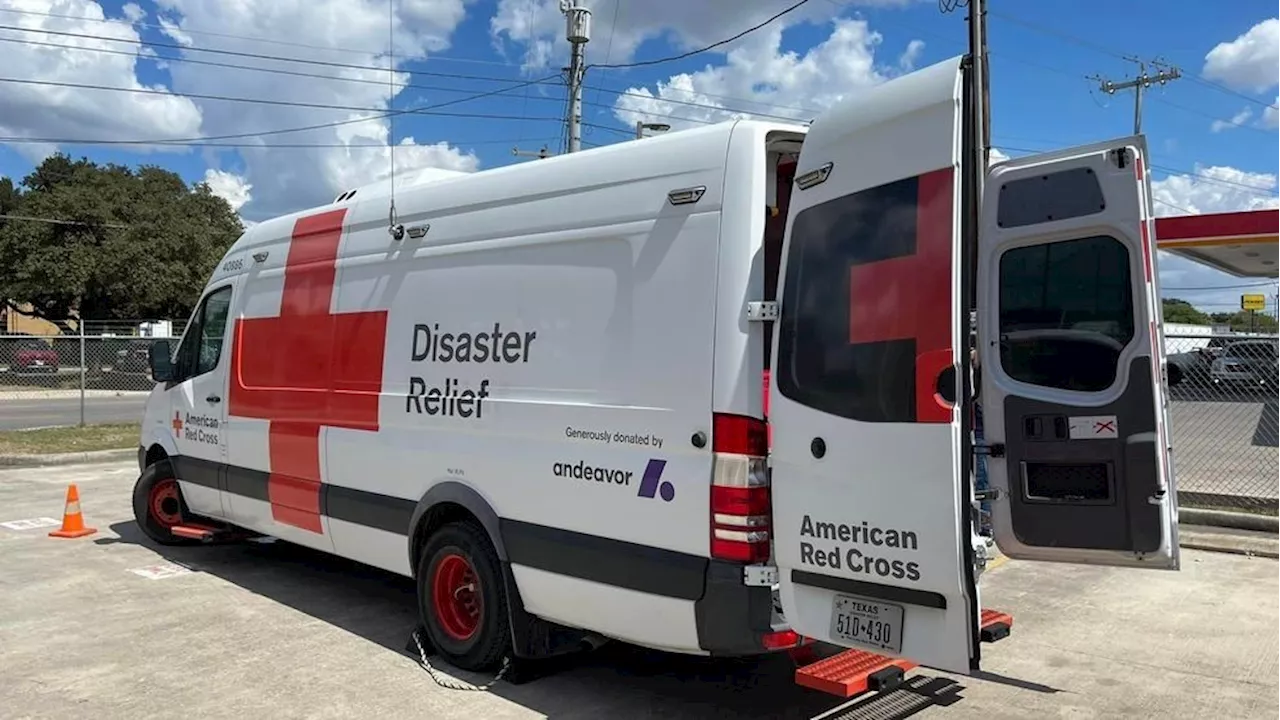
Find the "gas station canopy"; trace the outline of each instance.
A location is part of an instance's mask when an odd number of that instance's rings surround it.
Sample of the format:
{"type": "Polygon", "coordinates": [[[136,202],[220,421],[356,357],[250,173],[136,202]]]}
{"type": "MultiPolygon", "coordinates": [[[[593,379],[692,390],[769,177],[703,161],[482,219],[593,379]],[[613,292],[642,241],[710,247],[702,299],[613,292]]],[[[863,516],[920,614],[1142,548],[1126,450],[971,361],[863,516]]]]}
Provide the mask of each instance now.
{"type": "Polygon", "coordinates": [[[1155,231],[1158,248],[1241,278],[1277,278],[1278,243],[1280,239],[1280,210],[1266,210],[1164,217],[1157,218],[1155,231]]]}

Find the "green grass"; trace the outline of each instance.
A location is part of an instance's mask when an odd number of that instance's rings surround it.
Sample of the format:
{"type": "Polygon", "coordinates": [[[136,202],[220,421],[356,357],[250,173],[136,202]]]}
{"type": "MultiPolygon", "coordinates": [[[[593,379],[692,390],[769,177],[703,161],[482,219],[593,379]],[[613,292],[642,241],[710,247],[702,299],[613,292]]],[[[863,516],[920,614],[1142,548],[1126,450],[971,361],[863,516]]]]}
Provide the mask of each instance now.
{"type": "Polygon", "coordinates": [[[83,427],[65,427],[28,430],[0,431],[0,455],[34,455],[130,448],[138,445],[139,427],[138,423],[88,425],[83,427]]]}

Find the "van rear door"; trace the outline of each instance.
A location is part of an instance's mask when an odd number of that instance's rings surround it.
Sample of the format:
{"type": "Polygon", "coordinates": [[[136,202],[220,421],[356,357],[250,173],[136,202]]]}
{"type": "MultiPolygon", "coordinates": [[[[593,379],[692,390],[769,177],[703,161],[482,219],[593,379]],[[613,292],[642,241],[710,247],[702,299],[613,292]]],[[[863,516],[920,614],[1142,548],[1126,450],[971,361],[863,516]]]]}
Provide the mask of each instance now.
{"type": "Polygon", "coordinates": [[[1138,136],[1007,161],[993,168],[986,183],[980,232],[978,270],[980,401],[984,416],[990,484],[999,493],[992,501],[992,527],[998,546],[1008,557],[1160,569],[1178,569],[1177,502],[1169,451],[1163,356],[1145,141],[1138,136]]]}
{"type": "Polygon", "coordinates": [[[784,614],[795,632],[824,641],[910,658],[922,665],[968,674],[977,665],[977,593],[972,572],[972,507],[960,412],[954,403],[958,357],[967,346],[968,312],[960,312],[960,159],[962,155],[962,69],[958,57],[893,80],[834,107],[814,122],[801,148],[784,243],[780,311],[771,366],[770,412],[774,549],[784,614]]]}

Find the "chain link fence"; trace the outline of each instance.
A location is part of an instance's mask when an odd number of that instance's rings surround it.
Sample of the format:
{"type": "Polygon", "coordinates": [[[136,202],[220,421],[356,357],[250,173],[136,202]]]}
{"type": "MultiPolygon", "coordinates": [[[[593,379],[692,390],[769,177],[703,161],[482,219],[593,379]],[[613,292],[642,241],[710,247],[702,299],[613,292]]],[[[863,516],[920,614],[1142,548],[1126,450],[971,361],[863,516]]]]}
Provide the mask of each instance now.
{"type": "MultiPolygon", "coordinates": [[[[1277,349],[1276,335],[1172,334],[1166,336],[1172,440],[1181,505],[1276,513],[1278,494],[1277,349]]],[[[0,330],[0,430],[88,423],[131,423],[140,421],[147,394],[153,386],[148,370],[147,349],[153,339],[178,339],[185,321],[86,322],[83,334],[73,321],[0,330]]]]}
{"type": "Polygon", "coordinates": [[[1220,334],[1168,334],[1164,340],[1167,359],[1173,455],[1180,502],[1183,506],[1276,513],[1280,472],[1277,409],[1277,335],[1220,334]]]}
{"type": "Polygon", "coordinates": [[[169,339],[175,342],[181,335],[185,321],[142,321],[84,322],[83,333],[75,320],[62,322],[27,320],[0,328],[0,430],[106,423],[140,423],[147,395],[154,385],[149,376],[148,347],[154,339],[169,339]]]}

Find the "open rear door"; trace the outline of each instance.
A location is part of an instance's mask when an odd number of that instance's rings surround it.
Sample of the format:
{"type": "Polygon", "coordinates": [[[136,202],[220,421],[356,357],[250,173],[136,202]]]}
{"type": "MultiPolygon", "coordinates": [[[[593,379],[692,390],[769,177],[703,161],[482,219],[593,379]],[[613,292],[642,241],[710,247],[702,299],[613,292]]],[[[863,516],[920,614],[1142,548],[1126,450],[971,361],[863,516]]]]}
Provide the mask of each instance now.
{"type": "Polygon", "coordinates": [[[961,414],[955,403],[957,369],[969,327],[960,299],[960,159],[962,155],[962,69],[958,57],[893,80],[836,106],[815,121],[801,148],[784,243],[780,311],[773,354],[770,405],[774,553],[784,614],[796,633],[841,645],[909,658],[920,664],[960,673],[969,673],[977,661],[977,600],[972,568],[971,494],[963,451],[961,414]]]}
{"type": "Polygon", "coordinates": [[[998,494],[992,503],[992,526],[999,548],[1013,558],[1167,569],[1178,569],[1176,494],[1169,453],[1160,322],[1144,139],[1139,136],[1009,161],[993,168],[985,185],[977,273],[981,383],[978,399],[984,415],[990,485],[998,494]]]}

